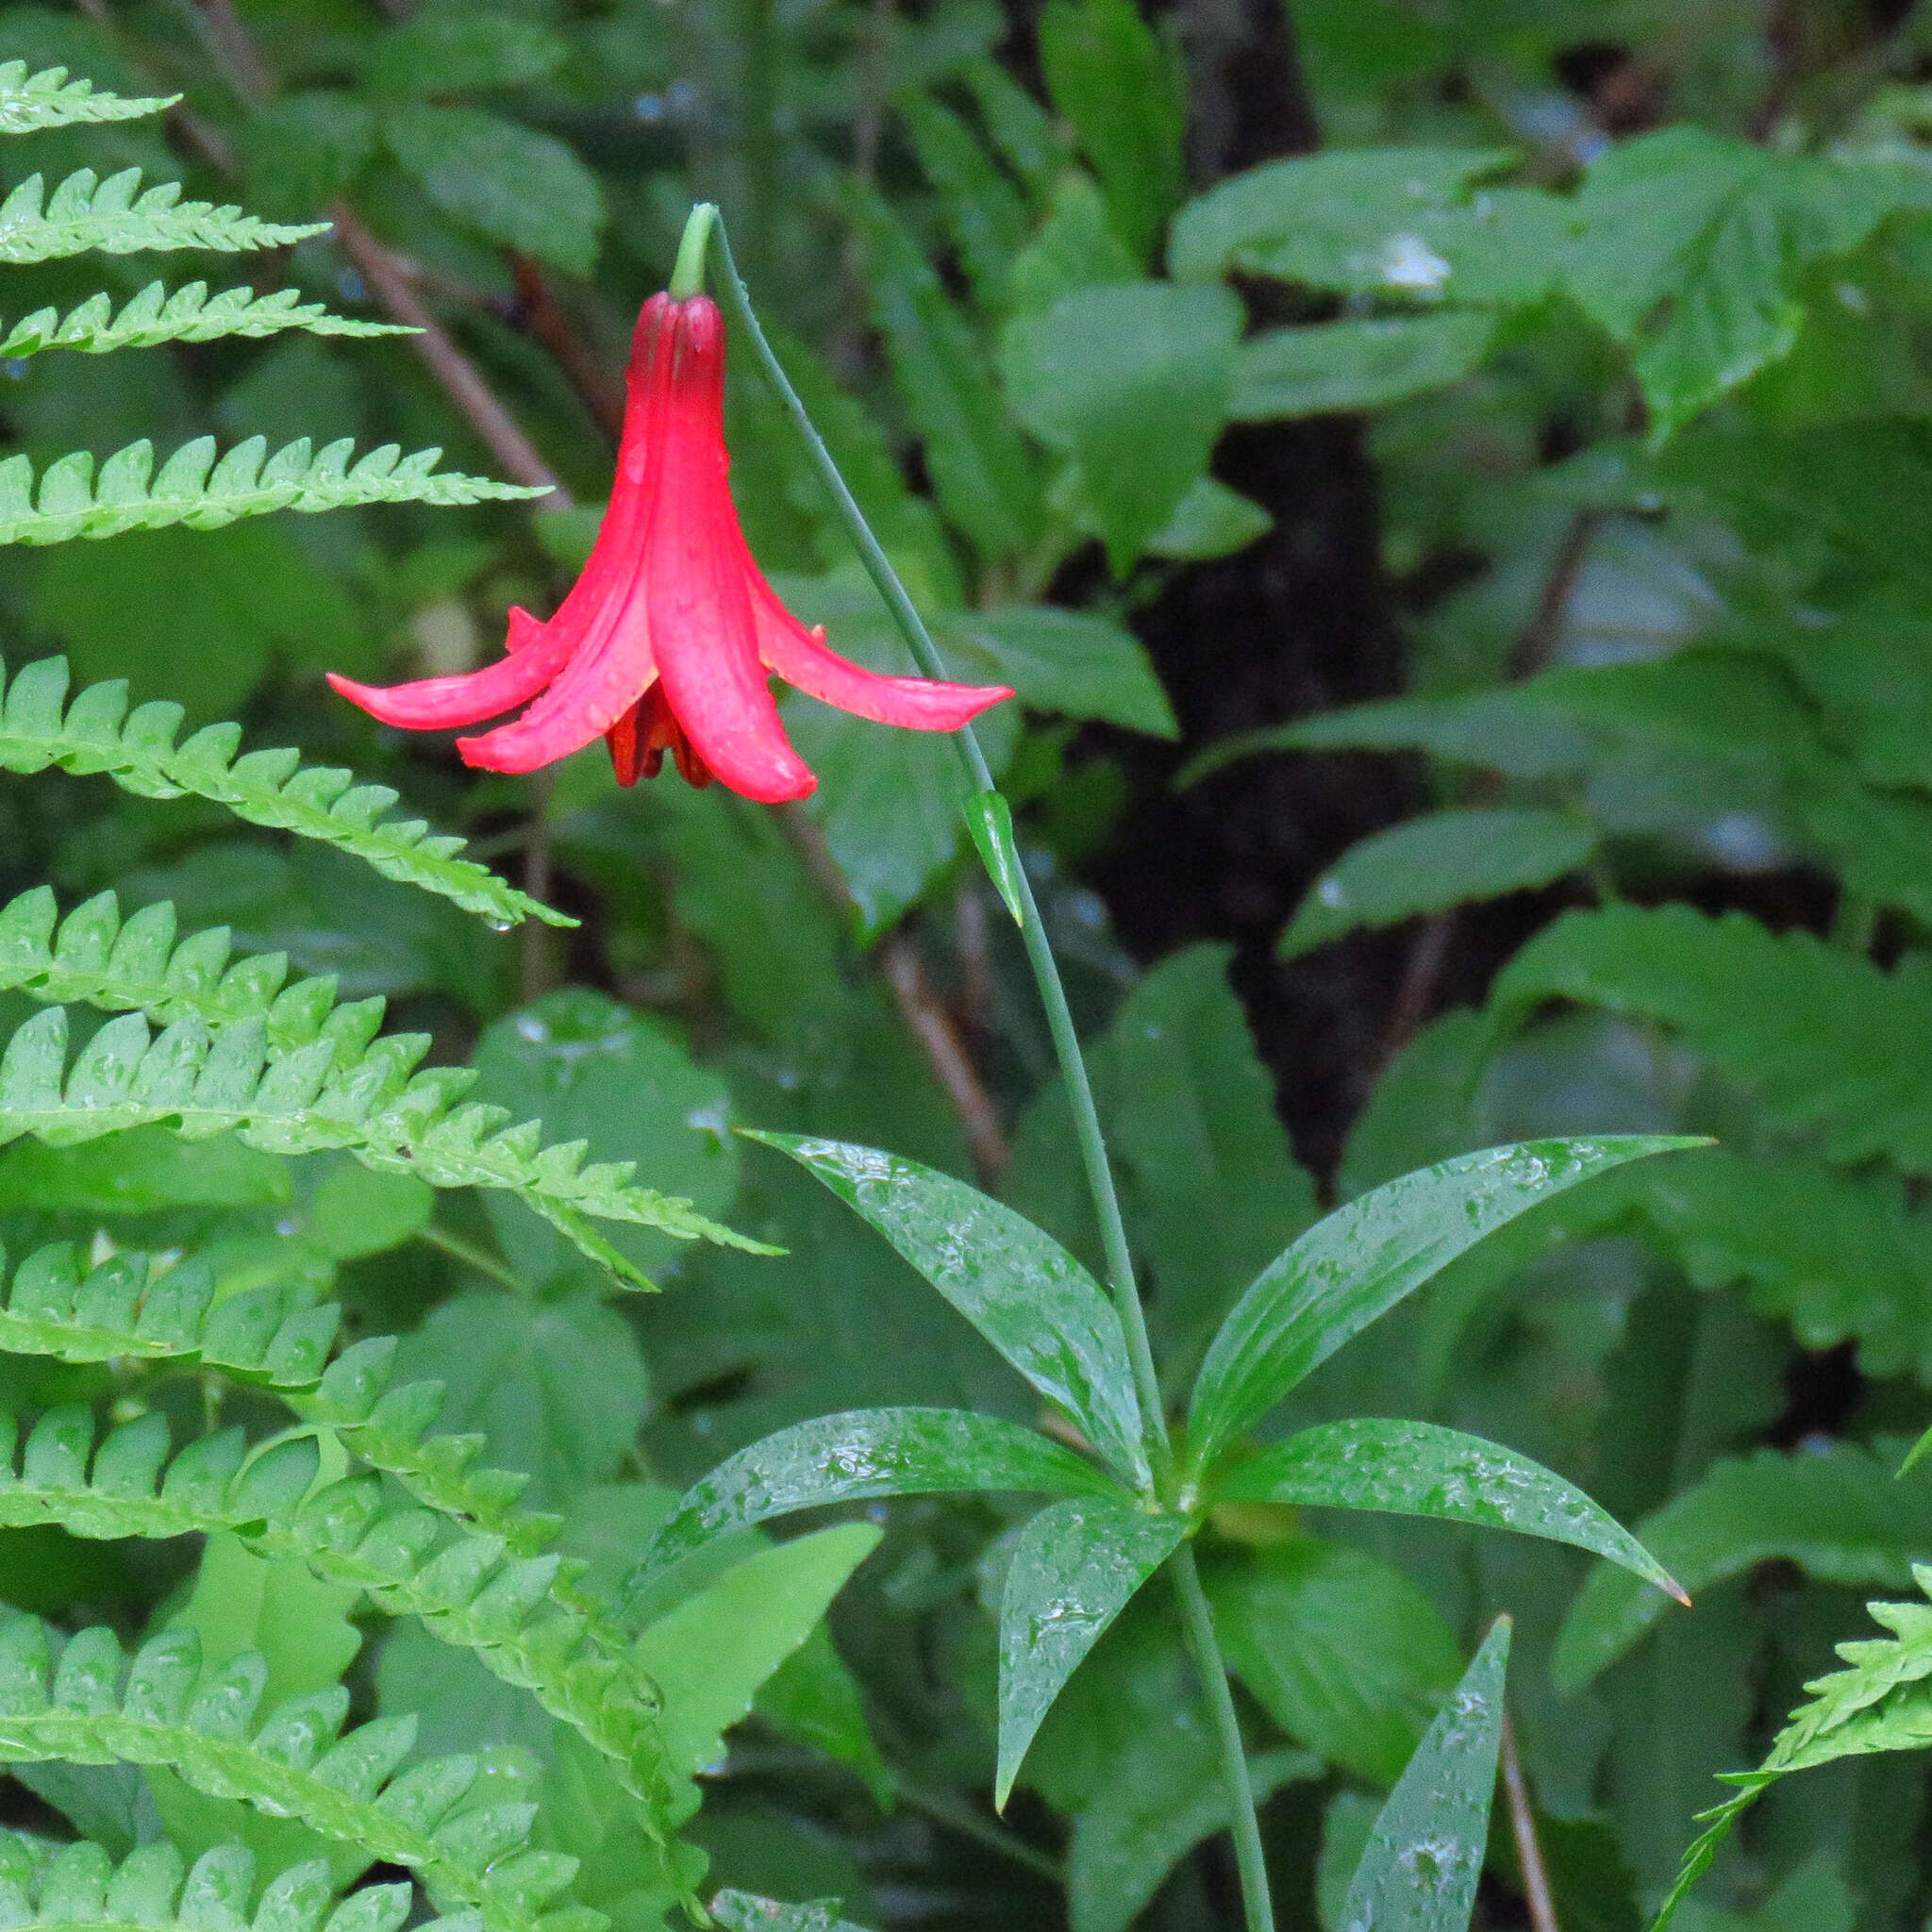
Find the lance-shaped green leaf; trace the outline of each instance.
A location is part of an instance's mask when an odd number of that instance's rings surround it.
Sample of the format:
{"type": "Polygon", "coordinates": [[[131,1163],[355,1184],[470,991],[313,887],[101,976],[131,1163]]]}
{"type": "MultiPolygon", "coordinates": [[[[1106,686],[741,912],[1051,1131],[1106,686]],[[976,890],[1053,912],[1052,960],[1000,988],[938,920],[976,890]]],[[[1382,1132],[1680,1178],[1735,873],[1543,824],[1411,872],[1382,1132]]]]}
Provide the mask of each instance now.
{"type": "Polygon", "coordinates": [[[806,1508],[889,1495],[983,1491],[1025,1491],[1065,1495],[1119,1493],[1103,1471],[1050,1439],[1003,1420],[957,1409],[901,1407],[851,1411],[821,1417],[774,1433],[731,1457],[686,1492],[658,1531],[626,1584],[626,1592],[716,1535],[806,1508]]]}
{"type": "Polygon", "coordinates": [[[1044,1717],[1072,1674],[1130,1599],[1175,1549],[1185,1533],[1186,1520],[1176,1515],[1151,1516],[1124,1501],[1108,1497],[1078,1497],[1057,1502],[1036,1515],[1023,1531],[1007,1579],[1000,1614],[999,1734],[995,1807],[1003,1810],[1023,1760],[1044,1717]]]}
{"type": "Polygon", "coordinates": [[[1632,1136],[1523,1142],[1462,1156],[1395,1179],[1327,1216],[1293,1242],[1251,1284],[1210,1344],[1191,1398],[1188,1426],[1195,1470],[1205,1469],[1229,1441],[1257,1423],[1283,1395],[1342,1344],[1487,1235],[1545,1199],[1629,1159],[1704,1143],[1692,1139],[1632,1136]]]}
{"type": "Polygon", "coordinates": [[[1504,1712],[1503,1694],[1511,1624],[1500,1617],[1414,1755],[1379,1814],[1348,1891],[1341,1919],[1341,1932],[1464,1932],[1470,1923],[1486,1848],[1504,1712]]]}
{"type": "Polygon", "coordinates": [[[1432,1424],[1402,1420],[1357,1419],[1306,1429],[1231,1469],[1211,1490],[1213,1500],[1262,1501],[1424,1516],[1508,1530],[1576,1546],[1606,1557],[1688,1604],[1685,1592],[1637,1540],[1579,1489],[1535,1461],[1481,1439],[1432,1424]]]}
{"type": "Polygon", "coordinates": [[[1042,1395],[1062,1407],[1124,1479],[1144,1489],[1149,1480],[1140,1410],[1122,1326],[1113,1306],[1081,1264],[1026,1218],[957,1179],[913,1161],[865,1147],[794,1135],[755,1132],[749,1136],[791,1156],[886,1238],[1042,1395]]]}

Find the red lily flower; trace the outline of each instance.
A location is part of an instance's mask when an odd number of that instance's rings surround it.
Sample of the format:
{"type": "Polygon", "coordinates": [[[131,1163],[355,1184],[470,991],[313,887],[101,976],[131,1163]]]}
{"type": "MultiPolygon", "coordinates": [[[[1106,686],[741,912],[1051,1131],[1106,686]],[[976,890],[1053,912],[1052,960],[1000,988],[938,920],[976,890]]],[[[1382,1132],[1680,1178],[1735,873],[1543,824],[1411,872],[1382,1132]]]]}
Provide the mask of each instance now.
{"type": "Polygon", "coordinates": [[[953,730],[1011,691],[874,674],[827,649],[822,626],[808,630],[785,608],[749,553],[728,489],[723,418],[725,341],[722,315],[709,297],[657,294],[642,308],[626,375],[628,401],[612,496],[583,575],[547,623],[511,609],[506,657],[476,673],[375,689],[331,674],[336,691],[386,724],[423,730],[476,724],[528,703],[519,719],[456,743],[468,765],[522,774],[558,759],[605,736],[622,785],[658,773],[668,750],[687,781],[702,787],[714,776],[749,798],[774,803],[808,796],[817,781],[789,742],[766,680],[770,673],[825,703],[875,722],[928,730],[953,730]]]}

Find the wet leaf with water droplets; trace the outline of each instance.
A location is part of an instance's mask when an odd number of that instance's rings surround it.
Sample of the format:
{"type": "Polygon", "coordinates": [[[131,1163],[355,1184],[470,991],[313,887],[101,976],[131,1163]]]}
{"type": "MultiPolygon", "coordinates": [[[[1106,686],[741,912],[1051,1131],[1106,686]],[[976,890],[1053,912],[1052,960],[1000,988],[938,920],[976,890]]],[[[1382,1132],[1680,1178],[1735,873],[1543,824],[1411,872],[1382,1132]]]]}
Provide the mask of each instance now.
{"type": "Polygon", "coordinates": [[[1499,1618],[1463,1677],[1418,1748],[1380,1812],[1350,1887],[1341,1920],[1341,1932],[1467,1932],[1486,1849],[1502,1726],[1504,1685],[1511,1625],[1507,1618],[1499,1618]]]}
{"type": "Polygon", "coordinates": [[[1054,1240],[1020,1214],[948,1175],[901,1157],[845,1143],[789,1134],[747,1134],[792,1157],[888,1240],[1041,1394],[1062,1407],[1125,1480],[1144,1489],[1149,1480],[1138,1402],[1119,1316],[1086,1269],[1054,1240]]]}
{"type": "Polygon", "coordinates": [[[1235,1467],[1211,1491],[1216,1500],[1262,1501],[1424,1516],[1509,1530],[1574,1545],[1604,1557],[1684,1601],[1680,1588],[1641,1544],[1585,1493],[1543,1466],[1479,1438],[1435,1424],[1399,1420],[1358,1419],[1307,1429],[1235,1467]]]}
{"type": "Polygon", "coordinates": [[[890,1408],[852,1411],[823,1417],[774,1433],[725,1460],[684,1495],[658,1531],[625,1587],[628,1594],[649,1576],[718,1535],[812,1507],[890,1495],[983,1491],[1030,1491],[1059,1494],[1120,1494],[1105,1473],[1050,1439],[1008,1422],[958,1409],[890,1408]]]}
{"type": "Polygon", "coordinates": [[[1328,1215],[1286,1249],[1248,1288],[1210,1344],[1191,1401],[1188,1427],[1196,1471],[1209,1467],[1218,1451],[1255,1424],[1319,1363],[1480,1240],[1538,1203],[1615,1166],[1649,1155],[1707,1143],[1686,1138],[1628,1136],[1524,1142],[1461,1156],[1390,1182],[1328,1215]]]}
{"type": "Polygon", "coordinates": [[[994,1805],[1003,1811],[1020,1767],[1041,1723],[1073,1673],[1113,1620],[1182,1540],[1186,1523],[1178,1516],[1154,1516],[1109,1497],[1082,1497],[1056,1502],[1034,1517],[1023,1532],[1007,1578],[1000,1614],[999,1755],[994,1805]]]}

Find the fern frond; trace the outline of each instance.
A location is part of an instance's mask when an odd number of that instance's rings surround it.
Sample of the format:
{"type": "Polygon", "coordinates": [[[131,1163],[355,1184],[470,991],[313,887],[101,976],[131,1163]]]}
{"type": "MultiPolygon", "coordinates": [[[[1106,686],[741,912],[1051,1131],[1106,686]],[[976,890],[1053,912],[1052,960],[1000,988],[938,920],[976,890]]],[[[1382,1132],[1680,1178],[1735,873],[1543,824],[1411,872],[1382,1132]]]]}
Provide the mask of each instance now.
{"type": "Polygon", "coordinates": [[[25,59],[0,61],[0,133],[16,134],[78,124],[94,124],[152,116],[176,104],[182,96],[131,98],[95,90],[91,80],[70,77],[66,67],[52,67],[29,75],[25,59]]]}
{"type": "MultiPolygon", "coordinates": [[[[1724,1779],[1739,1788],[1736,1796],[1698,1818],[1708,1828],[1687,1851],[1680,1874],[1661,1907],[1653,1932],[1662,1932],[1688,1892],[1707,1869],[1739,1818],[1768,1786],[1791,1773],[1856,1756],[1932,1746],[1932,1603],[1870,1602],[1866,1610],[1891,1634],[1888,1638],[1850,1641],[1836,1647],[1849,1667],[1807,1683],[1813,1698],[1793,1712],[1760,1768],[1724,1779]]],[[[1932,1565],[1913,1565],[1913,1577],[1925,1596],[1932,1599],[1932,1565]]]]}
{"type": "Polygon", "coordinates": [[[238,1292],[216,1304],[214,1276],[205,1262],[192,1258],[162,1267],[136,1250],[114,1254],[84,1273],[72,1242],[55,1242],[33,1251],[15,1270],[0,1311],[0,1349],[9,1354],[55,1357],[74,1364],[119,1360],[196,1362],[276,1390],[312,1390],[322,1379],[341,1310],[290,1283],[272,1283],[238,1292]]]}
{"type": "Polygon", "coordinates": [[[234,336],[259,338],[293,328],[319,335],[363,337],[417,333],[406,325],[334,316],[321,302],[303,302],[299,290],[284,289],[262,296],[247,287],[221,291],[211,296],[205,282],[190,282],[170,295],[163,283],[156,280],[124,304],[117,314],[108,292],[96,293],[61,316],[53,307],[42,308],[16,323],[0,341],[0,357],[25,358],[57,347],[94,354],[176,341],[200,342],[234,336]]]}
{"type": "Polygon", "coordinates": [[[266,440],[257,435],[233,447],[216,463],[216,441],[207,436],[181,446],[155,475],[153,445],[143,438],[105,459],[96,479],[91,453],[72,453],[46,466],[36,491],[31,459],[18,455],[0,462],[0,542],[43,545],[179,525],[201,529],[220,528],[241,518],[286,509],[308,513],[369,504],[413,502],[449,508],[545,494],[545,490],[434,471],[442,452],[436,447],[405,457],[394,443],[373,449],[351,465],[354,439],[339,439],[316,453],[308,438],[299,439],[268,457],[266,440]]]}
{"type": "MultiPolygon", "coordinates": [[[[0,1917],[16,1932],[61,1932],[82,1924],[107,1932],[202,1932],[214,1924],[235,1932],[398,1932],[412,1905],[412,1887],[402,1883],[369,1885],[337,1904],[326,1860],[309,1860],[273,1874],[258,1892],[256,1856],[238,1842],[216,1846],[189,1864],[167,1840],[150,1840],[116,1867],[104,1847],[90,1840],[62,1844],[0,1832],[0,1917]]],[[[457,1921],[436,1921],[435,1932],[460,1932],[457,1921]]]]}
{"type": "Polygon", "coordinates": [[[630,1184],[633,1163],[586,1163],[584,1141],[544,1147],[538,1122],[509,1125],[506,1108],[458,1101],[475,1076],[470,1069],[414,1070],[429,1043],[426,1036],[374,1036],[381,1014],[363,1002],[327,1013],[305,1043],[272,1051],[265,1018],[213,1028],[201,1019],[178,1019],[154,1037],[142,1013],[128,1013],[103,1025],[68,1070],[66,1010],[49,1008],[16,1029],[0,1058],[0,1144],[26,1136],[67,1146],[136,1125],[161,1124],[192,1140],[233,1130],[245,1144],[284,1156],[341,1148],[378,1171],[411,1173],[436,1188],[482,1187],[513,1193],[624,1283],[648,1290],[650,1281],[590,1224],[593,1217],[760,1253],[775,1252],[698,1214],[690,1203],[630,1184]]]}
{"type": "Polygon", "coordinates": [[[119,1358],[195,1362],[267,1386],[371,1467],[395,1477],[422,1507],[386,1507],[368,1478],[348,1477],[315,1490],[320,1459],[314,1440],[291,1438],[248,1462],[238,1432],[208,1438],[169,1461],[166,1419],[151,1413],[115,1429],[96,1448],[92,1415],[83,1407],[54,1411],[36,1424],[16,1466],[14,1419],[0,1413],[0,1527],[54,1523],[81,1537],[110,1539],[231,1531],[266,1555],[296,1557],[323,1579],[363,1589],[389,1613],[416,1615],[440,1640],[473,1651],[502,1680],[525,1690],[617,1763],[634,1794],[655,1803],[665,1789],[652,1688],[621,1661],[625,1640],[604,1625],[598,1607],[575,1595],[557,1557],[541,1554],[560,1522],[515,1507],[526,1476],[475,1465],[481,1436],[427,1433],[441,1407],[442,1384],[424,1381],[391,1389],[395,1339],[365,1339],[322,1373],[341,1312],[288,1283],[268,1284],[215,1303],[212,1273],[193,1257],[168,1268],[126,1251],[84,1273],[72,1242],[37,1249],[15,1271],[0,1318],[0,1349],[80,1363],[119,1358]],[[446,1524],[455,1531],[431,1558],[426,1555],[446,1524]]]}
{"type": "Polygon", "coordinates": [[[1911,1174],[1932,1174],[1932,1110],[1922,1071],[1932,1062],[1932,959],[1908,952],[1891,972],[1805,932],[1776,934],[1740,911],[1713,919],[1681,904],[1651,908],[1620,906],[1564,914],[1523,947],[1493,983],[1490,1013],[1500,1030],[1545,1001],[1558,997],[1674,1026],[1692,1046],[1760,1098],[1771,1120],[1788,1130],[1820,1135],[1832,1160],[1854,1163],[1882,1154],[1911,1174]]]}
{"type": "Polygon", "coordinates": [[[459,857],[466,841],[458,837],[430,834],[424,821],[386,819],[398,795],[388,787],[355,784],[352,773],[333,767],[305,767],[292,748],[264,749],[238,757],[241,728],[231,723],[208,726],[176,744],[183,708],[168,700],[146,703],[128,712],[125,680],[110,680],[86,687],[68,704],[69,672],[64,658],[47,658],[25,666],[8,684],[0,662],[0,769],[27,774],[57,767],[77,775],[104,774],[137,796],[166,799],[192,794],[222,805],[244,821],[330,844],[366,862],[383,875],[440,895],[503,930],[530,916],[558,926],[577,924],[509,886],[480,865],[459,857]]]}
{"type": "Polygon", "coordinates": [[[85,1003],[112,1012],[141,1010],[162,1024],[192,1017],[215,1024],[260,1017],[268,1025],[272,1049],[305,1043],[336,1006],[334,978],[306,978],[284,990],[289,962],[285,953],[245,956],[230,964],[231,934],[227,927],[206,928],[176,941],[176,912],[169,902],[157,902],[122,920],[113,891],[94,895],[61,920],[52,891],[39,886],[0,907],[0,991],[19,991],[45,1004],[85,1003]]]}
{"type": "Polygon", "coordinates": [[[308,1432],[275,1442],[251,1456],[242,1430],[230,1429],[197,1440],[169,1460],[170,1431],[164,1415],[153,1411],[115,1427],[98,1442],[92,1410],[77,1404],[49,1411],[33,1425],[16,1455],[18,1423],[0,1409],[0,1527],[58,1524],[75,1535],[99,1541],[231,1532],[261,1555],[297,1559],[323,1580],[365,1591],[385,1613],[415,1616],[439,1640],[472,1652],[502,1681],[531,1692],[547,1712],[572,1725],[617,1765],[628,1788],[649,1806],[670,1791],[653,1688],[638,1672],[604,1649],[586,1614],[555,1599],[558,1557],[509,1555],[502,1537],[464,1528],[448,1537],[441,1515],[414,1505],[385,1506],[378,1478],[354,1475],[318,1486],[323,1451],[308,1432]]]}
{"type": "Polygon", "coordinates": [[[0,1308],[0,1350],[79,1364],[121,1358],[202,1364],[271,1388],[308,1422],[327,1425],[360,1459],[394,1477],[412,1497],[459,1526],[494,1534],[518,1556],[539,1555],[554,1538],[562,1519],[518,1508],[527,1475],[473,1465],[484,1440],[475,1435],[427,1435],[441,1409],[444,1385],[430,1380],[391,1388],[397,1342],[390,1337],[361,1339],[324,1372],[341,1311],[288,1283],[267,1284],[214,1303],[214,1278],[194,1257],[167,1267],[136,1251],[122,1251],[84,1272],[72,1242],[55,1242],[37,1249],[18,1265],[0,1308]]]}
{"type": "Polygon", "coordinates": [[[480,1912],[484,1932],[588,1932],[603,1919],[577,1907],[546,1916],[542,1909],[576,1874],[575,1857],[526,1849],[535,1807],[523,1804],[461,1807],[479,1773],[475,1757],[444,1757],[397,1774],[414,1740],[414,1717],[376,1720],[339,1737],[349,1701],[341,1686],[290,1700],[260,1719],[268,1665],[257,1653],[205,1671],[198,1636],[191,1626],[172,1627],[144,1643],[129,1664],[113,1631],[96,1626],[63,1641],[37,1617],[13,1611],[0,1629],[0,1762],[126,1763],[172,1769],[201,1791],[244,1802],[417,1874],[440,1907],[469,1907],[480,1912]]]}
{"type": "Polygon", "coordinates": [[[141,190],[142,170],[128,167],[102,182],[92,169],[81,169],[59,182],[49,197],[41,175],[29,175],[0,203],[0,262],[25,264],[97,250],[112,254],[181,249],[236,252],[288,245],[327,232],[328,224],[281,225],[249,215],[237,207],[181,200],[180,183],[163,183],[141,190]]]}

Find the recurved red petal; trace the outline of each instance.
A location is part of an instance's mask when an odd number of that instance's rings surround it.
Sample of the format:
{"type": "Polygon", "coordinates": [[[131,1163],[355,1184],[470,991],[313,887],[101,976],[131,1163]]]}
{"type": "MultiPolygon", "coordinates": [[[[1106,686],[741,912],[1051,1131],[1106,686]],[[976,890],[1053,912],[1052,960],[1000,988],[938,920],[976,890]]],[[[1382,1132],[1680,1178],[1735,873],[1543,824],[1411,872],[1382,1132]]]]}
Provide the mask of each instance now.
{"type": "Polygon", "coordinates": [[[663,470],[662,456],[675,331],[668,324],[675,307],[660,295],[645,306],[635,339],[626,419],[612,497],[586,567],[548,627],[574,640],[567,662],[524,716],[479,738],[458,740],[458,750],[472,766],[509,773],[528,772],[569,755],[617,726],[656,677],[643,587],[651,568],[650,529],[663,470]]]}
{"type": "Polygon", "coordinates": [[[508,656],[472,674],[429,678],[387,688],[363,685],[333,673],[327,681],[341,694],[384,723],[406,729],[437,729],[471,724],[501,714],[532,698],[562,670],[572,652],[567,633],[541,624],[518,608],[510,610],[508,656]]]}
{"type": "Polygon", "coordinates": [[[787,610],[759,573],[752,581],[761,662],[788,683],[810,696],[862,718],[897,726],[934,731],[956,729],[993,704],[1013,695],[1011,688],[972,686],[909,676],[878,675],[840,656],[824,644],[823,628],[807,629],[787,610]]]}
{"type": "Polygon", "coordinates": [[[716,306],[700,297],[679,306],[671,405],[666,412],[660,485],[648,541],[651,568],[646,591],[652,644],[665,698],[703,765],[736,791],[757,800],[774,803],[806,797],[817,783],[784,734],[758,656],[756,619],[736,512],[729,494],[722,422],[724,329],[716,306]]]}

